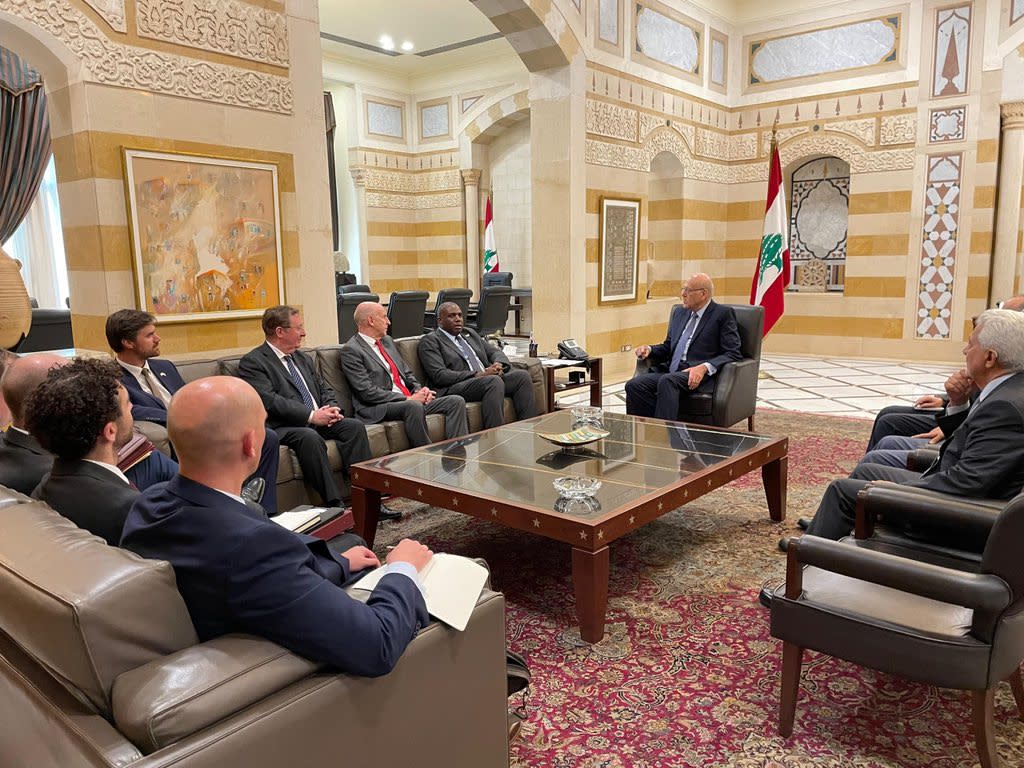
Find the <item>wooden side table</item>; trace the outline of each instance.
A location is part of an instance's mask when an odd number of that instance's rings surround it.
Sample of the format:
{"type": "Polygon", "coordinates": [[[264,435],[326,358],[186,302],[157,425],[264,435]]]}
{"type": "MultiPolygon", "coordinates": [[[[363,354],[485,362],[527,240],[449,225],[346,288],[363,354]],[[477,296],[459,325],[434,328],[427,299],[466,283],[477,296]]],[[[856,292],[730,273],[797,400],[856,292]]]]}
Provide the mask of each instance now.
{"type": "Polygon", "coordinates": [[[557,406],[555,398],[556,393],[563,393],[588,387],[590,388],[590,405],[597,407],[602,407],[602,360],[598,357],[594,357],[561,366],[543,366],[547,395],[546,412],[552,412],[557,406]],[[586,368],[588,375],[588,380],[578,384],[569,383],[566,376],[556,377],[556,371],[567,371],[575,368],[586,368]]]}

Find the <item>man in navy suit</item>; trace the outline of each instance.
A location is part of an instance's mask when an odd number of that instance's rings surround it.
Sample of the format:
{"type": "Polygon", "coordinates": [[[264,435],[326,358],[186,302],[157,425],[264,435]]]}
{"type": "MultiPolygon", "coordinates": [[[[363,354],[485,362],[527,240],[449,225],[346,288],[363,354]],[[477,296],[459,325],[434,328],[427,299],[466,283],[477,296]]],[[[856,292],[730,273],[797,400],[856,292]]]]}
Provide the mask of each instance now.
{"type": "Polygon", "coordinates": [[[144,557],[169,560],[200,640],[204,641],[227,633],[242,632],[263,636],[302,656],[352,674],[368,676],[387,675],[428,617],[417,578],[432,556],[430,549],[412,540],[403,540],[387,555],[387,572],[364,603],[349,596],[343,588],[357,573],[380,564],[375,554],[364,546],[356,546],[337,556],[320,539],[286,530],[249,506],[240,496],[243,481],[255,470],[266,433],[266,412],[256,391],[244,380],[219,375],[190,382],[176,393],[168,413],[168,430],[178,452],[181,474],[167,484],[149,489],[133,506],[124,527],[120,545],[144,557]]]}
{"type": "MultiPolygon", "coordinates": [[[[160,339],[155,326],[156,318],[150,313],[132,309],[121,309],[107,317],[105,330],[108,343],[123,371],[121,382],[127,390],[132,406],[132,415],[135,422],[143,421],[166,425],[168,408],[174,394],[186,384],[174,364],[169,361],[157,359],[160,354],[160,339]]],[[[277,493],[276,486],[279,458],[279,439],[269,430],[254,477],[265,480],[260,504],[271,514],[277,513],[277,493]]],[[[169,446],[157,446],[169,451],[169,446]]]]}
{"type": "Polygon", "coordinates": [[[651,359],[651,371],[631,378],[625,385],[627,413],[670,420],[678,419],[680,399],[693,392],[710,393],[714,388],[714,377],[722,365],[740,359],[740,342],[734,310],[713,302],[713,282],[707,274],[699,273],[685,281],[681,294],[682,306],[674,307],[670,318],[667,337],[661,344],[637,346],[635,353],[639,359],[651,359]]]}

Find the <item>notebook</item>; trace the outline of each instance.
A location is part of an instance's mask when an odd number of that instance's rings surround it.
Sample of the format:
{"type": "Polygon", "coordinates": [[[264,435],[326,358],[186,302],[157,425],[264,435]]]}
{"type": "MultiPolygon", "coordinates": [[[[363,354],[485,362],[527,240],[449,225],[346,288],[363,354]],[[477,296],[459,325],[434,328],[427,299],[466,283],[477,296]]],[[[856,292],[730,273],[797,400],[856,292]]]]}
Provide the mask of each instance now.
{"type": "Polygon", "coordinates": [[[324,507],[305,507],[280,513],[269,518],[272,521],[294,532],[303,533],[315,527],[320,521],[324,507]]]}

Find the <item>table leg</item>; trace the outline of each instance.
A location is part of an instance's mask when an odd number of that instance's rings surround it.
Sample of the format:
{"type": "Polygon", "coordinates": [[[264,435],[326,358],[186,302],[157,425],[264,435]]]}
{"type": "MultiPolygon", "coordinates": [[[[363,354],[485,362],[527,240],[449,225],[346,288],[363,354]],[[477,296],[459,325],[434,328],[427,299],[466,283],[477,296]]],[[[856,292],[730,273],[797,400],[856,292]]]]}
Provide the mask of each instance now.
{"type": "Polygon", "coordinates": [[[604,547],[595,552],[573,548],[572,553],[572,570],[578,617],[582,639],[591,643],[599,642],[603,637],[608,594],[609,568],[609,547],[604,547]]]}
{"type": "Polygon", "coordinates": [[[555,395],[554,388],[555,380],[553,367],[545,366],[542,368],[545,379],[546,399],[546,412],[549,413],[553,412],[555,407],[555,395]]]}
{"type": "Polygon", "coordinates": [[[367,546],[372,548],[377,528],[381,502],[381,494],[377,491],[352,485],[351,489],[352,507],[355,525],[354,531],[367,542],[367,546]]]}
{"type": "Polygon", "coordinates": [[[785,519],[786,513],[787,480],[788,472],[788,457],[783,456],[762,466],[761,470],[770,516],[773,521],[781,521],[785,519]]]}
{"type": "Polygon", "coordinates": [[[590,404],[594,407],[602,407],[603,403],[602,380],[602,365],[601,358],[591,359],[588,371],[591,383],[590,390],[590,404]]]}

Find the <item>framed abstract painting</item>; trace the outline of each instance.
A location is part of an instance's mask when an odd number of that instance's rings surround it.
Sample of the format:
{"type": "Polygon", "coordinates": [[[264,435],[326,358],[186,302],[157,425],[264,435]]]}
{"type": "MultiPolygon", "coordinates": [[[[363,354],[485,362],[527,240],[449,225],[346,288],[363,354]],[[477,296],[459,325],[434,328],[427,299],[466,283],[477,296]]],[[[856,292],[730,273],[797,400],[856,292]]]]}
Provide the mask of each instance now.
{"type": "Polygon", "coordinates": [[[640,200],[602,198],[600,211],[599,272],[599,303],[635,301],[637,297],[638,259],[638,240],[640,217],[640,200]]]}
{"type": "Polygon", "coordinates": [[[284,301],[279,192],[277,165],[220,158],[125,149],[124,158],[127,199],[138,307],[157,316],[161,322],[209,320],[258,316],[266,309],[284,301]]]}

